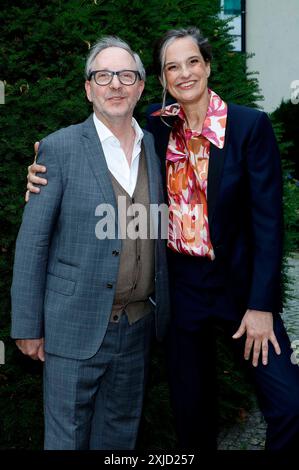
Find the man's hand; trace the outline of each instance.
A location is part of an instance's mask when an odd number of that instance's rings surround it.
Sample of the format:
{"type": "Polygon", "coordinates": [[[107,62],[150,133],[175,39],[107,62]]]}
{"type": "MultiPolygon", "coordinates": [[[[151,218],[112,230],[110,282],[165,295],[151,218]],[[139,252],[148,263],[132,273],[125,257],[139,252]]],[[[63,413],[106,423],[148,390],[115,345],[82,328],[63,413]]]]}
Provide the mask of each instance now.
{"type": "Polygon", "coordinates": [[[16,344],[23,354],[27,355],[33,359],[34,360],[40,360],[43,362],[45,361],[44,344],[44,338],[40,338],[38,339],[20,339],[16,340],[16,344]]]}
{"type": "Polygon", "coordinates": [[[35,184],[47,185],[47,179],[38,177],[36,175],[37,172],[42,173],[46,172],[46,167],[41,165],[36,164],[36,160],[39,144],[37,141],[34,145],[35,156],[34,161],[32,165],[28,166],[28,170],[27,179],[28,181],[27,186],[27,190],[25,196],[25,201],[28,202],[30,196],[30,192],[36,193],[40,193],[40,188],[36,187],[35,184]]]}
{"type": "Polygon", "coordinates": [[[246,332],[247,336],[245,345],[244,356],[245,360],[249,360],[252,348],[253,352],[252,363],[254,367],[257,367],[260,354],[262,350],[262,361],[263,365],[267,365],[268,361],[268,341],[271,341],[278,356],[281,352],[280,348],[273,330],[273,316],[271,312],[267,312],[254,310],[247,310],[242,320],[239,328],[233,336],[234,339],[238,339],[246,332]]]}

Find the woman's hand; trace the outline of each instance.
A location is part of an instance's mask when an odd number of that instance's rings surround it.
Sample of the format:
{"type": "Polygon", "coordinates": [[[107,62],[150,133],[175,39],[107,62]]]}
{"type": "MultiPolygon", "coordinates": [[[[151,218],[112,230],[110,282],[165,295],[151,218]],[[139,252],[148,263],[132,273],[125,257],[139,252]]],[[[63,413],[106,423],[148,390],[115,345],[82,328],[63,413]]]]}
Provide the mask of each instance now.
{"type": "Polygon", "coordinates": [[[245,314],[237,331],[233,336],[233,339],[238,339],[246,332],[247,336],[245,344],[244,356],[245,360],[249,360],[251,352],[253,349],[252,363],[254,367],[257,367],[260,354],[262,352],[262,361],[263,365],[267,365],[268,361],[268,340],[273,344],[276,353],[279,355],[281,351],[273,329],[273,316],[271,312],[252,310],[248,309],[245,314]]]}

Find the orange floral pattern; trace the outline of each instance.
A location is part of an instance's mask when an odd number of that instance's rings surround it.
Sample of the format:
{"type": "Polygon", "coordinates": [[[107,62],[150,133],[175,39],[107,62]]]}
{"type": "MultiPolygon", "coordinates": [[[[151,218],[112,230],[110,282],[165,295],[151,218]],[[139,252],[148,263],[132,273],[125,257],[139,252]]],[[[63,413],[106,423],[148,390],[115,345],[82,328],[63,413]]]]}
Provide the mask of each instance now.
{"type": "Polygon", "coordinates": [[[170,136],[166,157],[167,183],[168,192],[169,212],[168,246],[173,250],[182,253],[195,256],[204,256],[214,259],[215,255],[210,238],[208,216],[207,193],[209,154],[210,156],[210,142],[222,149],[224,144],[227,116],[227,104],[213,91],[209,90],[210,102],[201,133],[187,128],[184,110],[176,103],[152,114],[166,116],[178,116],[170,136]]]}

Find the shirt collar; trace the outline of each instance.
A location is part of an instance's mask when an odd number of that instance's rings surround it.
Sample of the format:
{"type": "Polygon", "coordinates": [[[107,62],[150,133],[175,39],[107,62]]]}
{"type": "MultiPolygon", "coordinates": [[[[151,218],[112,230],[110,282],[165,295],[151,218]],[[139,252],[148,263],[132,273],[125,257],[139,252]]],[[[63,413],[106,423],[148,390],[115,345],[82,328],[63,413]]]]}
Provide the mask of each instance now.
{"type": "MultiPolygon", "coordinates": [[[[94,123],[100,140],[102,144],[106,140],[113,138],[114,140],[116,137],[106,125],[97,117],[95,113],[94,112],[93,117],[94,123]]],[[[132,126],[135,132],[135,145],[139,144],[140,146],[144,134],[142,130],[134,117],[132,117],[132,126]]]]}
{"type": "MultiPolygon", "coordinates": [[[[227,105],[216,93],[209,89],[210,100],[207,112],[201,133],[188,129],[187,128],[188,136],[194,137],[202,135],[208,139],[212,143],[220,149],[224,147],[224,142],[227,117],[227,105]]],[[[175,116],[179,117],[185,123],[185,114],[183,108],[178,103],[174,103],[163,108],[151,114],[154,116],[160,116],[164,117],[175,116]]]]}

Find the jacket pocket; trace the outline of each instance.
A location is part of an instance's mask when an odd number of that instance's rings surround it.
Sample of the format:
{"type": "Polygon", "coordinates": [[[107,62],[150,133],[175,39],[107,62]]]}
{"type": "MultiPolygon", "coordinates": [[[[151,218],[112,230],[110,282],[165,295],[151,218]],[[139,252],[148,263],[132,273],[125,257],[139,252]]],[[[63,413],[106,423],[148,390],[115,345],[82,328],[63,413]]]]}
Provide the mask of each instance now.
{"type": "Polygon", "coordinates": [[[58,256],[57,261],[58,263],[65,266],[79,268],[79,264],[72,262],[66,261],[63,259],[59,257],[58,256]]]}
{"type": "Polygon", "coordinates": [[[76,283],[76,281],[75,281],[57,276],[50,273],[47,273],[47,281],[46,288],[47,290],[52,291],[59,293],[63,295],[70,296],[74,294],[76,283]]]}

